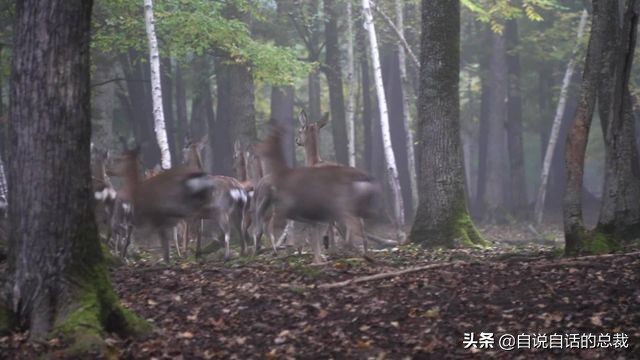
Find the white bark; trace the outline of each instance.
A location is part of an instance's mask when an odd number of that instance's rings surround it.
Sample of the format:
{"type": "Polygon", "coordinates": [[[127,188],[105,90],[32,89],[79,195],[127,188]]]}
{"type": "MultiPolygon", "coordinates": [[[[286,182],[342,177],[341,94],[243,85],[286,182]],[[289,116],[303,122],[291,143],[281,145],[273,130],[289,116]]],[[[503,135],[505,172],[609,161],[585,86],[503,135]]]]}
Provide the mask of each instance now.
{"type": "Polygon", "coordinates": [[[399,224],[404,224],[404,210],[403,199],[401,194],[397,168],[391,141],[387,105],[383,84],[378,47],[376,34],[371,11],[369,0],[362,0],[362,4],[365,28],[368,33],[370,55],[372,64],[380,116],[380,121],[384,152],[387,168],[387,175],[394,202],[394,210],[396,218],[399,224]]]}
{"type": "MultiPolygon", "coordinates": [[[[400,72],[402,94],[403,124],[406,136],[408,164],[413,207],[414,212],[417,208],[418,202],[417,180],[416,173],[416,167],[414,149],[414,143],[412,131],[410,124],[411,124],[409,100],[409,92],[410,86],[407,74],[405,48],[399,42],[398,47],[399,68],[400,72]]],[[[403,8],[403,2],[400,0],[395,0],[396,22],[396,26],[398,30],[399,37],[404,39],[403,8]]]]}
{"type": "Polygon", "coordinates": [[[398,28],[394,23],[391,18],[378,7],[374,5],[375,11],[382,17],[398,38],[398,39],[416,68],[418,69],[420,68],[420,64],[415,54],[406,40],[404,36],[402,28],[398,28]]]}
{"type": "Polygon", "coordinates": [[[151,85],[154,122],[154,128],[161,153],[161,165],[164,170],[171,168],[171,157],[168,144],[168,140],[166,131],[164,118],[162,96],[160,74],[160,67],[159,54],[155,29],[155,22],[153,12],[153,5],[152,0],[144,0],[145,22],[149,45],[151,85]]]}
{"type": "Polygon", "coordinates": [[[542,221],[549,173],[554,153],[561,124],[565,109],[568,90],[575,67],[577,54],[580,48],[581,40],[583,36],[588,16],[587,10],[583,10],[577,32],[577,39],[565,73],[552,127],[549,137],[549,141],[545,153],[541,175],[540,184],[537,195],[534,212],[535,222],[539,225],[542,221]]]}
{"type": "Polygon", "coordinates": [[[347,45],[348,49],[347,54],[347,89],[348,93],[346,115],[347,127],[349,167],[356,167],[355,140],[355,125],[354,121],[355,109],[355,99],[354,56],[354,50],[353,37],[354,35],[352,23],[352,0],[347,0],[347,45]]]}

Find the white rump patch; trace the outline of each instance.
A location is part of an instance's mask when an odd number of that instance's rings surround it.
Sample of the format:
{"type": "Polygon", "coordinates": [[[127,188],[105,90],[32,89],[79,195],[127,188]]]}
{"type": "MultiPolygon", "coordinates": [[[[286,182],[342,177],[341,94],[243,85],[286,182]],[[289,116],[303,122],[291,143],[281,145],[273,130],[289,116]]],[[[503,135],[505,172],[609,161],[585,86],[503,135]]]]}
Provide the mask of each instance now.
{"type": "Polygon", "coordinates": [[[195,193],[214,187],[214,182],[210,178],[203,176],[199,177],[196,177],[189,179],[185,182],[186,187],[192,192],[195,193]]]}
{"type": "Polygon", "coordinates": [[[363,193],[369,192],[375,189],[375,185],[372,183],[368,181],[356,181],[353,183],[354,191],[360,194],[363,193]]]}
{"type": "Polygon", "coordinates": [[[122,203],[122,207],[125,213],[130,213],[132,209],[132,208],[131,204],[127,203],[122,203]]]}
{"type": "Polygon", "coordinates": [[[240,201],[244,203],[247,202],[247,195],[245,191],[240,189],[231,189],[229,192],[230,195],[234,201],[240,201]]]}
{"type": "Polygon", "coordinates": [[[254,191],[252,190],[248,192],[248,196],[249,198],[253,198],[254,195],[254,191]]]}
{"type": "Polygon", "coordinates": [[[117,193],[114,189],[110,187],[107,187],[100,191],[96,191],[94,194],[95,199],[100,201],[115,200],[117,195],[117,193]]]}

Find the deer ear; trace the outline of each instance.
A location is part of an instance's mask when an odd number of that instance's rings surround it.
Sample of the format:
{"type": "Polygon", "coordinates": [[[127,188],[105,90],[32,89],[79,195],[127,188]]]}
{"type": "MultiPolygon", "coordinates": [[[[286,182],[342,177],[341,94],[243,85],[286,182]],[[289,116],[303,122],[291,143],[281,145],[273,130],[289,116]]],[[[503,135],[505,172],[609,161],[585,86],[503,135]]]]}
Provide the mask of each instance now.
{"type": "Polygon", "coordinates": [[[318,128],[321,128],[325,126],[329,121],[329,112],[325,112],[321,119],[318,122],[318,128]]]}

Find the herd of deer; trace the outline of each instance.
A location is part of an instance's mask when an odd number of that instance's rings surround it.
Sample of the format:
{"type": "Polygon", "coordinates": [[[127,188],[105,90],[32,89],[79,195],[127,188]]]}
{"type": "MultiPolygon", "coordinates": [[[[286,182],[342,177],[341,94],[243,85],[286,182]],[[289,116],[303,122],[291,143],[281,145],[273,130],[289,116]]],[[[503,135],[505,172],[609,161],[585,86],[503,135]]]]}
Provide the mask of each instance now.
{"type": "MultiPolygon", "coordinates": [[[[305,148],[307,166],[292,168],[286,162],[283,147],[284,127],[272,121],[269,133],[263,141],[243,149],[237,144],[234,150],[234,164],[238,178],[210,175],[203,171],[201,154],[205,141],[188,142],[183,150],[183,164],[164,171],[154,172],[145,178],[141,175],[138,158],[139,149],[127,150],[118,158],[108,161],[106,152],[94,157],[94,184],[95,196],[103,210],[103,223],[107,224],[108,238],[121,256],[126,256],[133,226],[148,225],[157,232],[161,241],[164,260],[168,263],[170,256],[170,240],[175,229],[182,233],[182,248],[186,250],[192,231],[196,234],[196,257],[201,253],[202,220],[210,220],[217,235],[223,235],[225,260],[230,257],[230,242],[232,233],[239,234],[242,256],[252,247],[253,254],[259,252],[262,234],[269,238],[274,253],[289,232],[299,228],[305,229],[314,252],[314,263],[322,263],[322,240],[326,234],[333,240],[334,229],[346,229],[341,233],[347,244],[354,244],[353,238],[361,239],[366,257],[368,248],[363,219],[377,215],[381,204],[381,189],[372,177],[358,169],[321,160],[318,151],[318,131],[328,123],[328,113],[318,122],[309,122],[303,111],[299,118],[301,126],[296,137],[296,144],[305,148]],[[279,218],[286,219],[287,224],[280,238],[276,240],[275,228],[279,218]],[[122,177],[122,186],[116,192],[107,175],[122,177]]],[[[176,250],[180,252],[180,245],[176,237],[176,250]]]]}

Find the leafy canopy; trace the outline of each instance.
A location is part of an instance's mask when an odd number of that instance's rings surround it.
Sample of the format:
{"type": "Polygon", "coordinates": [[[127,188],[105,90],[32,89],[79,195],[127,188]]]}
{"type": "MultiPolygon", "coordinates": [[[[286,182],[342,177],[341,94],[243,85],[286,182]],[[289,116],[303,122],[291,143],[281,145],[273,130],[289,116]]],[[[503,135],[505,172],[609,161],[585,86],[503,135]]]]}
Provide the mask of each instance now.
{"type": "MultiPolygon", "coordinates": [[[[240,12],[258,21],[262,19],[260,6],[268,6],[262,2],[251,3],[243,0],[236,0],[223,2],[202,0],[157,0],[154,4],[154,13],[156,21],[156,28],[161,54],[170,54],[181,60],[191,55],[201,55],[212,50],[222,51],[227,54],[232,62],[246,64],[250,67],[255,78],[274,84],[290,84],[310,71],[314,64],[298,60],[298,52],[293,48],[277,46],[270,42],[257,40],[252,37],[246,23],[241,20],[225,16],[225,9],[231,5],[240,12]]],[[[93,48],[100,52],[108,54],[121,54],[135,48],[145,53],[148,45],[145,30],[142,1],[134,0],[97,0],[94,21],[93,48]]]]}

